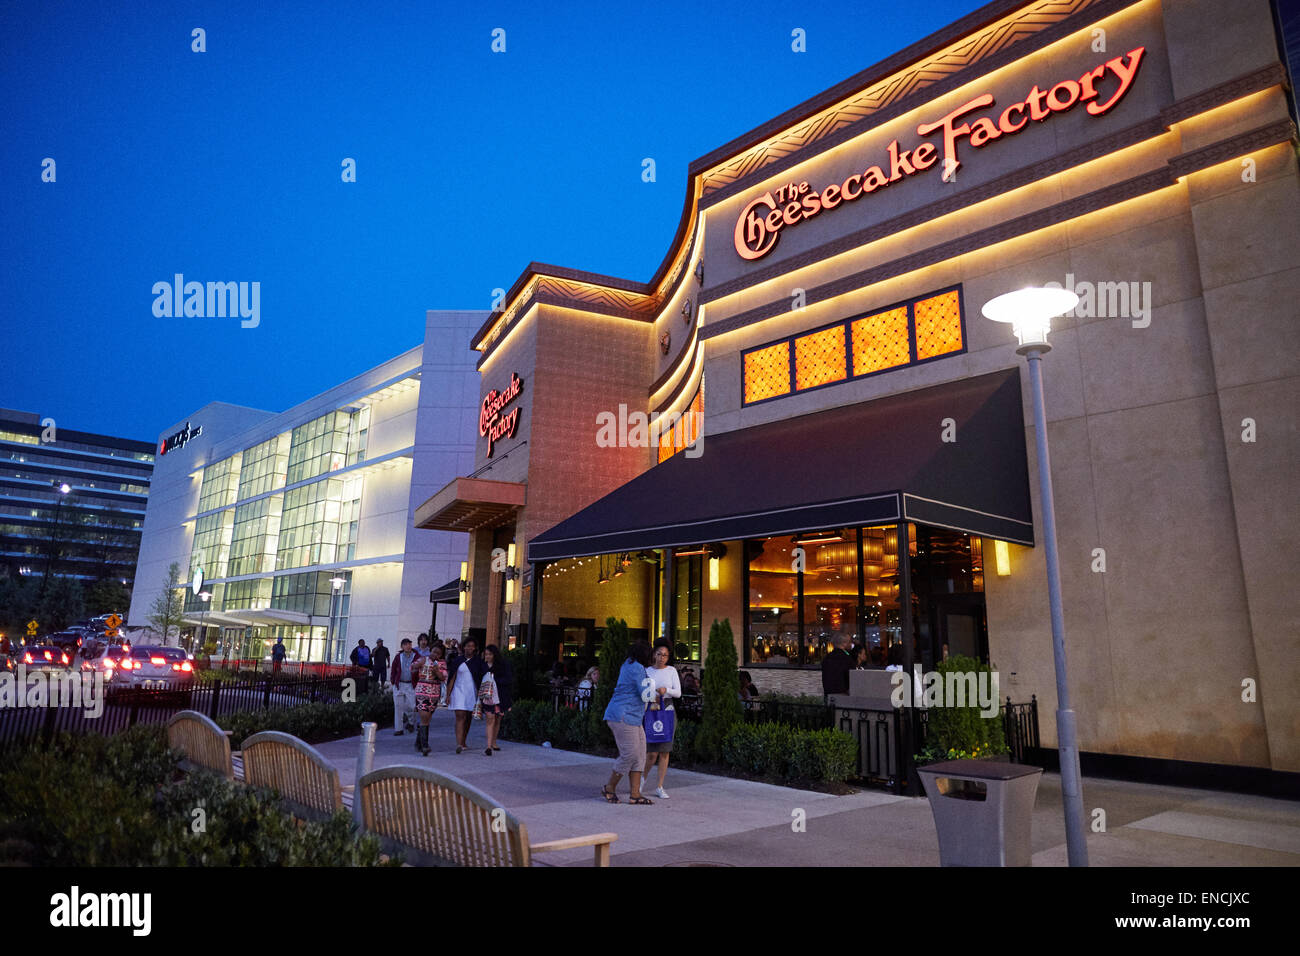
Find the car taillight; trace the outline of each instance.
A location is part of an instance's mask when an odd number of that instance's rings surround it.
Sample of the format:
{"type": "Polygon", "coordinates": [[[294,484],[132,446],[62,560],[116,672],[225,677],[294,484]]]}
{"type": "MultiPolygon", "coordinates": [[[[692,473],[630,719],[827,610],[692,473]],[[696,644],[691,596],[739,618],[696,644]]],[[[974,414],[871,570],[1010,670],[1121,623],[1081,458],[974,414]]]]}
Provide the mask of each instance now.
{"type": "Polygon", "coordinates": [[[187,660],[183,662],[180,667],[181,671],[188,673],[192,672],[193,668],[191,662],[187,660]]]}
{"type": "Polygon", "coordinates": [[[64,665],[69,664],[69,659],[66,653],[61,654],[61,660],[64,665]]]}
{"type": "Polygon", "coordinates": [[[83,642],[82,638],[78,638],[76,642],[77,647],[81,647],[83,643],[83,642]]]}
{"type": "Polygon", "coordinates": [[[165,658],[157,656],[153,656],[149,658],[152,665],[159,666],[165,666],[167,662],[165,658]]]}
{"type": "Polygon", "coordinates": [[[53,660],[52,652],[47,649],[44,653],[45,660],[49,661],[53,660]]]}
{"type": "Polygon", "coordinates": [[[109,658],[104,661],[103,665],[106,670],[110,670],[115,667],[115,663],[113,659],[109,658]]]}
{"type": "Polygon", "coordinates": [[[24,654],[24,664],[30,664],[34,663],[32,655],[30,651],[24,654]]]}

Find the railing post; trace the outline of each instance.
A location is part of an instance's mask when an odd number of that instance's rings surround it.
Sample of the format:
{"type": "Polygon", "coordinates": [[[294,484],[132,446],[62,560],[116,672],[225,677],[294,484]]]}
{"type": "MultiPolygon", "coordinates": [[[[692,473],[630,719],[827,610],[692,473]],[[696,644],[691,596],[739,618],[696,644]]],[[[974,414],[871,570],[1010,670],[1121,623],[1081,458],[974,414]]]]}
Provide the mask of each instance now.
{"type": "Polygon", "coordinates": [[[375,749],[375,740],[377,729],[377,723],[365,721],[362,725],[362,733],[360,739],[353,793],[353,819],[359,825],[363,822],[362,805],[361,778],[373,769],[375,749]]]}
{"type": "Polygon", "coordinates": [[[48,750],[53,737],[58,708],[52,707],[47,707],[42,730],[42,750],[48,750]]]}
{"type": "Polygon", "coordinates": [[[222,682],[219,678],[212,681],[212,692],[210,697],[209,714],[209,718],[215,721],[219,711],[219,700],[222,682]]]}
{"type": "Polygon", "coordinates": [[[264,678],[264,690],[263,709],[270,709],[270,701],[272,679],[269,675],[264,678]]]}

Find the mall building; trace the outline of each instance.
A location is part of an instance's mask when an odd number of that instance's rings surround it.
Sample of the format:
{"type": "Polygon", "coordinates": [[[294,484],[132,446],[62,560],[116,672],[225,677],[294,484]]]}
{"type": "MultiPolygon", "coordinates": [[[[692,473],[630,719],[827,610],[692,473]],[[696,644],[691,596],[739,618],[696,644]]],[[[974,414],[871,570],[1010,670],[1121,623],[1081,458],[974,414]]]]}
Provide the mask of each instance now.
{"type": "MultiPolygon", "coordinates": [[[[474,460],[416,507],[415,527],[469,535],[468,561],[451,592],[466,606],[466,629],[495,643],[525,642],[538,662],[591,660],[606,617],[623,617],[635,634],[671,637],[679,659],[700,661],[712,620],[730,619],[741,660],[759,689],[821,694],[818,663],[838,634],[929,667],[946,654],[979,657],[999,670],[1003,696],[1038,701],[1043,745],[1054,748],[1056,696],[1029,379],[1012,331],[981,316],[989,299],[1024,286],[1058,284],[1080,295],[1078,308],[1054,321],[1044,371],[1072,696],[1084,755],[1214,765],[1230,773],[1300,772],[1300,593],[1293,584],[1300,538],[1297,486],[1300,200],[1295,117],[1283,37],[1267,0],[998,0],[692,163],[678,231],[648,283],[532,264],[471,338],[481,376],[474,460]]],[[[591,205],[588,229],[617,212],[591,205]]]]}
{"type": "Polygon", "coordinates": [[[291,660],[344,661],[359,637],[391,646],[432,628],[458,635],[463,626],[457,606],[431,603],[432,583],[456,578],[466,547],[466,535],[412,528],[411,510],[454,476],[474,467],[473,431],[478,378],[468,340],[486,312],[428,312],[423,344],[279,414],[220,402],[208,404],[165,429],[159,439],[130,616],[132,624],[144,625],[176,562],[184,592],[183,638],[216,643],[219,656],[265,659],[274,640],[283,637],[291,660]]]}

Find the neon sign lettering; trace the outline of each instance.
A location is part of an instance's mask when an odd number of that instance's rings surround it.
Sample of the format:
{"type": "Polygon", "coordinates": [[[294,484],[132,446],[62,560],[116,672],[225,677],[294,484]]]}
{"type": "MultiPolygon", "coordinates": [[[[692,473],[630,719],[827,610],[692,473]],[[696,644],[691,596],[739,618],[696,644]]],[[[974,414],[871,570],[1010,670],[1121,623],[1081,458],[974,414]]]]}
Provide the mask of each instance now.
{"type": "Polygon", "coordinates": [[[1038,122],[1085,102],[1088,114],[1099,117],[1114,107],[1127,93],[1137,72],[1146,47],[1138,47],[1124,56],[1113,58],[1084,73],[1078,80],[1064,80],[1044,91],[1035,84],[1022,101],[1010,104],[994,119],[992,114],[961,121],[968,114],[994,105],[992,93],[982,93],[935,122],[919,124],[916,132],[921,136],[941,133],[942,147],[928,141],[902,151],[896,139],[887,146],[887,160],[814,191],[806,181],[784,185],[751,200],[740,212],[734,229],[734,247],[743,260],[756,260],[770,253],[778,241],[782,230],[924,170],[942,160],[940,168],[945,181],[960,167],[959,143],[964,137],[972,148],[980,148],[1005,135],[1012,135],[1023,129],[1031,119],[1038,122]],[[1105,100],[1099,86],[1111,74],[1118,80],[1118,86],[1105,100]]]}
{"type": "Polygon", "coordinates": [[[487,438],[487,457],[493,457],[495,442],[501,438],[513,437],[518,425],[520,409],[516,408],[503,415],[503,409],[518,398],[522,390],[523,381],[516,373],[512,373],[510,383],[504,391],[490,390],[484,398],[481,406],[479,422],[480,435],[487,438]]]}

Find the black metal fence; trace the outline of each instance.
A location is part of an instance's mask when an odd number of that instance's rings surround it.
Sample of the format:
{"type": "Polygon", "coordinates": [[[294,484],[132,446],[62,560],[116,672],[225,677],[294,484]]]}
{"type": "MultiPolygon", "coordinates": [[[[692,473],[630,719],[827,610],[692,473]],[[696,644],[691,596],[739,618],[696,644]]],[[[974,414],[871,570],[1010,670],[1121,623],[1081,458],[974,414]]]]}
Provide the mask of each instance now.
{"type": "Polygon", "coordinates": [[[219,679],[184,690],[165,690],[109,686],[105,688],[101,712],[97,715],[83,703],[78,706],[0,707],[0,747],[37,742],[44,748],[58,732],[115,734],[138,724],[162,724],[180,710],[197,710],[215,720],[221,716],[247,710],[292,708],[306,703],[340,701],[351,680],[358,698],[368,692],[368,679],[364,674],[345,677],[272,677],[226,680],[219,679]]]}

